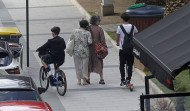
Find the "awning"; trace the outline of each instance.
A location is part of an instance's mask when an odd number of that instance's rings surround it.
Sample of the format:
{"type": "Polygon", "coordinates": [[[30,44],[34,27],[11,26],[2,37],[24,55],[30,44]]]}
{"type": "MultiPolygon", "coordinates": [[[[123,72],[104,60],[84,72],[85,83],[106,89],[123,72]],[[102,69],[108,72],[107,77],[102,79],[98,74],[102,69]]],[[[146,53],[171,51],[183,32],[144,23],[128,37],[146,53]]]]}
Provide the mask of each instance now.
{"type": "Polygon", "coordinates": [[[133,40],[135,45],[133,50],[134,54],[151,72],[155,77],[159,81],[163,84],[170,89],[174,89],[173,83],[173,79],[183,70],[190,64],[190,10],[190,3],[187,4],[175,12],[169,15],[163,19],[154,24],[135,36],[133,40]]]}

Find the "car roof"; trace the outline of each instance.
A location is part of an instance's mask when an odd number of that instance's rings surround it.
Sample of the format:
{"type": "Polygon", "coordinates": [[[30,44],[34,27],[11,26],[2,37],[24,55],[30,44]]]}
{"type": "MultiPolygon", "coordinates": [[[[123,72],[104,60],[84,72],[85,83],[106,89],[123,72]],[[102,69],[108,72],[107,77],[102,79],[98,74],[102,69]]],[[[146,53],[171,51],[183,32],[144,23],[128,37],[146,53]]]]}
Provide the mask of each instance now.
{"type": "Polygon", "coordinates": [[[11,111],[15,110],[20,111],[47,111],[47,110],[45,105],[46,104],[41,101],[27,101],[20,100],[16,101],[4,101],[0,102],[0,110],[3,111],[8,111],[12,110],[11,111]]]}
{"type": "Polygon", "coordinates": [[[0,35],[20,35],[21,34],[18,28],[16,27],[0,27],[0,35]]]}
{"type": "Polygon", "coordinates": [[[31,78],[32,77],[22,76],[6,75],[1,75],[0,78],[1,83],[0,84],[0,90],[7,90],[14,89],[12,90],[17,89],[18,91],[18,89],[22,90],[23,89],[34,90],[35,88],[35,87],[31,78]]]}

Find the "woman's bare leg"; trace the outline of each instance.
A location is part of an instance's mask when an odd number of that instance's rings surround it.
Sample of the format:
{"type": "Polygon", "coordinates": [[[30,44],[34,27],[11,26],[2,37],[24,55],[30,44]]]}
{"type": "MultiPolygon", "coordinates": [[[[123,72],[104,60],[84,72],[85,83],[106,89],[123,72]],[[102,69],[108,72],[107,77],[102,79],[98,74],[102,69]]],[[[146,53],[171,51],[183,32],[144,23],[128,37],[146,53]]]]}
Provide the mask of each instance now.
{"type": "Polygon", "coordinates": [[[105,83],[103,77],[103,68],[102,71],[100,73],[100,79],[99,84],[103,84],[104,86],[105,83]]]}
{"type": "Polygon", "coordinates": [[[90,72],[88,72],[88,80],[90,80],[90,72]]]}
{"type": "Polygon", "coordinates": [[[100,73],[100,80],[104,80],[103,77],[103,68],[102,71],[100,73]]]}
{"type": "Polygon", "coordinates": [[[88,79],[86,79],[86,81],[89,85],[90,83],[90,72],[88,72],[88,79]]]}

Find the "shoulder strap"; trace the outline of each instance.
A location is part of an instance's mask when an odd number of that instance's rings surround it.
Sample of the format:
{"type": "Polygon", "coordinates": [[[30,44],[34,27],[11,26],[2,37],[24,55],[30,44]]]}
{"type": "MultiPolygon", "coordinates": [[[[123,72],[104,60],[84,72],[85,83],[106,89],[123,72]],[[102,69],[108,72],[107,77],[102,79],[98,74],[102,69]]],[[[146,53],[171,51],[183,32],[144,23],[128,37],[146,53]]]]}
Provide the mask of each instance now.
{"type": "Polygon", "coordinates": [[[93,40],[94,36],[95,35],[93,35],[91,27],[89,25],[89,30],[91,34],[93,40]]]}
{"type": "MultiPolygon", "coordinates": [[[[96,43],[94,39],[94,35],[92,30],[90,25],[89,27],[89,31],[90,31],[93,42],[95,42],[96,43]]],[[[101,41],[100,40],[100,42],[101,42],[101,41]]]]}
{"type": "Polygon", "coordinates": [[[128,34],[124,28],[123,25],[120,25],[120,27],[125,35],[129,35],[128,34]]]}
{"type": "Polygon", "coordinates": [[[92,41],[94,41],[94,37],[91,27],[89,25],[89,32],[91,33],[92,41]]]}
{"type": "Polygon", "coordinates": [[[133,24],[130,32],[129,34],[128,34],[124,28],[123,25],[120,25],[120,27],[125,35],[128,35],[128,36],[132,34],[134,29],[134,28],[133,24]]]}
{"type": "Polygon", "coordinates": [[[133,34],[134,30],[134,26],[133,24],[130,32],[129,35],[133,34]]]}

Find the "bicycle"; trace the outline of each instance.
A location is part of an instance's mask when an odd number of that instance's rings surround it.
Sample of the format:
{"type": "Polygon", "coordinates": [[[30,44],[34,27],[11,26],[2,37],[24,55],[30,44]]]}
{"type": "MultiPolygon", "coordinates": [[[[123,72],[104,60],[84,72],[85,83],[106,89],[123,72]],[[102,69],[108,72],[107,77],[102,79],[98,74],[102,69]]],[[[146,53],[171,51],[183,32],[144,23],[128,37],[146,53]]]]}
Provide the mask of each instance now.
{"type": "Polygon", "coordinates": [[[50,64],[48,64],[48,67],[50,71],[47,73],[45,71],[45,67],[43,66],[41,66],[39,74],[40,84],[43,89],[44,87],[46,91],[49,87],[49,85],[51,86],[55,86],[59,95],[62,96],[64,96],[66,92],[67,88],[67,84],[66,77],[65,73],[61,70],[57,70],[55,66],[54,65],[55,71],[53,75],[51,69],[50,64]],[[48,77],[48,73],[49,73],[51,72],[51,73],[48,77]]]}

